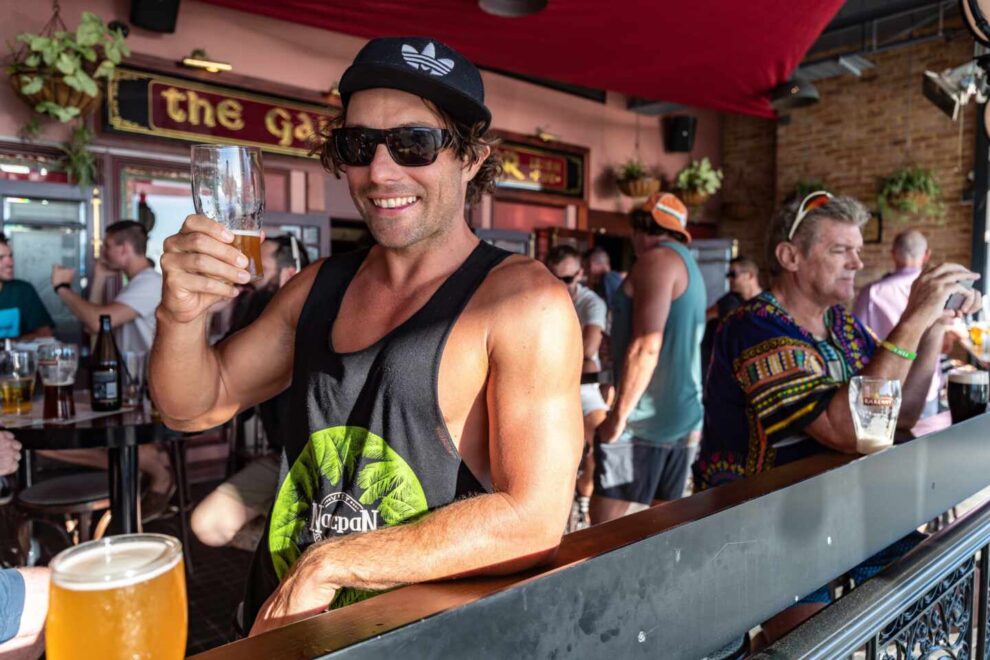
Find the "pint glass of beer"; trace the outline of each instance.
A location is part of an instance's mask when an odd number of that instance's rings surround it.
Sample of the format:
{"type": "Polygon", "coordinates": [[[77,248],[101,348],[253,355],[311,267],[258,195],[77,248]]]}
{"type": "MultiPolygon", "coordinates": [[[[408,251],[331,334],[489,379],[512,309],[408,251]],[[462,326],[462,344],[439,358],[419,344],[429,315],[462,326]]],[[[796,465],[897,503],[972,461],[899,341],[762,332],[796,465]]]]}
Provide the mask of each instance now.
{"type": "Polygon", "coordinates": [[[223,145],[195,145],[191,148],[193,201],[197,212],[225,226],[234,234],[234,244],[249,260],[248,270],[255,281],[262,279],[263,273],[260,250],[261,238],[261,226],[265,197],[261,152],[259,148],[223,145]]]}
{"type": "Polygon", "coordinates": [[[38,353],[38,364],[44,390],[44,401],[43,418],[65,420],[74,417],[75,411],[73,389],[78,363],[78,351],[74,345],[55,342],[40,347],[38,353]]]}
{"type": "Polygon", "coordinates": [[[864,454],[875,453],[893,445],[901,401],[901,385],[899,380],[856,376],[851,379],[849,386],[849,400],[857,443],[857,452],[864,454]]]}
{"type": "Polygon", "coordinates": [[[138,658],[175,659],[184,657],[187,633],[186,589],[181,544],[173,537],[156,534],[134,534],[108,537],[69,548],[52,559],[49,608],[46,626],[46,656],[51,660],[98,658],[105,660],[138,658]]]}
{"type": "Polygon", "coordinates": [[[3,414],[29,414],[32,410],[32,400],[34,392],[36,373],[36,356],[32,351],[18,350],[5,350],[0,352],[0,397],[3,414]]]}
{"type": "Polygon", "coordinates": [[[948,377],[947,396],[953,424],[961,422],[986,412],[990,393],[990,374],[985,371],[964,371],[960,370],[951,372],[948,377]]]}

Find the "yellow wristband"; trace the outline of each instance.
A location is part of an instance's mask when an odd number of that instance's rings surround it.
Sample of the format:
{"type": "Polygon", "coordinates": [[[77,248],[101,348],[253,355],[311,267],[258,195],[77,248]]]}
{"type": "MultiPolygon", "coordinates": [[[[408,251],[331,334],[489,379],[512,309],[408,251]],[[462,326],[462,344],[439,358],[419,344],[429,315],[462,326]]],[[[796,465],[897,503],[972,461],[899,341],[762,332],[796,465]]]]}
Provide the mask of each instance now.
{"type": "Polygon", "coordinates": [[[898,346],[886,340],[882,340],[880,343],[881,347],[900,357],[913,362],[917,357],[917,353],[913,351],[909,351],[898,346]]]}

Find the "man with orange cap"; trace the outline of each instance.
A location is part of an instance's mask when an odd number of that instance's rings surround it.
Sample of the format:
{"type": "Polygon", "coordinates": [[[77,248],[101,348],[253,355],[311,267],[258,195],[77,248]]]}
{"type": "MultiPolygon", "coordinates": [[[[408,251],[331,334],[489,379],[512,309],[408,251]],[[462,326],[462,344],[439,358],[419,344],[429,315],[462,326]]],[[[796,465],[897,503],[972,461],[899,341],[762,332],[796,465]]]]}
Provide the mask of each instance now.
{"type": "Polygon", "coordinates": [[[700,436],[702,417],[700,346],[705,324],[706,293],[703,277],[687,246],[692,239],[686,228],[688,212],[682,201],[670,193],[653,194],[646,203],[632,212],[633,244],[637,260],[613,301],[612,350],[615,360],[616,400],[604,423],[599,427],[595,451],[595,493],[591,506],[592,523],[604,522],[655,504],[681,497],[700,436]]]}

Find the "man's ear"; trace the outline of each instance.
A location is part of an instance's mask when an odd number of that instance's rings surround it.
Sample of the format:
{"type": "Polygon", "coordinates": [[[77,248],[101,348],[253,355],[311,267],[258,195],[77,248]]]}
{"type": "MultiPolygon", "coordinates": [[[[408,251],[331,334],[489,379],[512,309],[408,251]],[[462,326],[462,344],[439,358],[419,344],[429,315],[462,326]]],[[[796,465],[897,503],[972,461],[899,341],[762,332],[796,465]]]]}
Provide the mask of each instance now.
{"type": "Polygon", "coordinates": [[[785,270],[791,272],[795,272],[798,270],[799,258],[799,251],[796,245],[787,241],[783,241],[776,246],[775,251],[775,255],[781,267],[785,270]]]}
{"type": "Polygon", "coordinates": [[[473,163],[466,165],[464,169],[465,175],[464,181],[465,183],[474,179],[480,169],[491,153],[491,147],[486,145],[482,146],[482,152],[478,159],[473,163]]]}
{"type": "Polygon", "coordinates": [[[298,272],[295,267],[285,267],[280,270],[279,275],[279,289],[283,286],[298,272]]]}

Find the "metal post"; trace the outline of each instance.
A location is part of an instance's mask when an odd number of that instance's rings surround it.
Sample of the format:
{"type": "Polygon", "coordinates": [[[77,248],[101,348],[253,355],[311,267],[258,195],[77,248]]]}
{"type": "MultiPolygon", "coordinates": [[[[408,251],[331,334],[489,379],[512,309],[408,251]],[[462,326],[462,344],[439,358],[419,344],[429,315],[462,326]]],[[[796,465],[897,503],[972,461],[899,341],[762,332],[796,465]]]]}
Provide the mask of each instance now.
{"type": "Polygon", "coordinates": [[[877,633],[866,642],[865,649],[865,660],[877,660],[879,653],[878,643],[879,633],[877,633]]]}
{"type": "Polygon", "coordinates": [[[980,551],[980,558],[978,572],[978,583],[977,587],[978,599],[977,615],[978,619],[976,623],[977,631],[977,647],[973,656],[977,660],[987,660],[987,642],[988,632],[987,628],[988,614],[988,597],[990,597],[990,544],[983,546],[980,551]]]}
{"type": "Polygon", "coordinates": [[[127,427],[123,430],[127,436],[127,442],[122,447],[111,447],[108,452],[111,506],[110,534],[138,533],[140,527],[138,517],[138,467],[137,446],[133,437],[135,432],[133,427],[127,427]]]}
{"type": "Polygon", "coordinates": [[[987,231],[987,197],[990,190],[990,144],[983,121],[986,111],[986,104],[978,106],[977,114],[976,141],[974,163],[974,187],[972,235],[972,254],[971,269],[981,275],[981,279],[976,281],[975,286],[985,294],[990,290],[986,281],[988,276],[987,231]]]}

